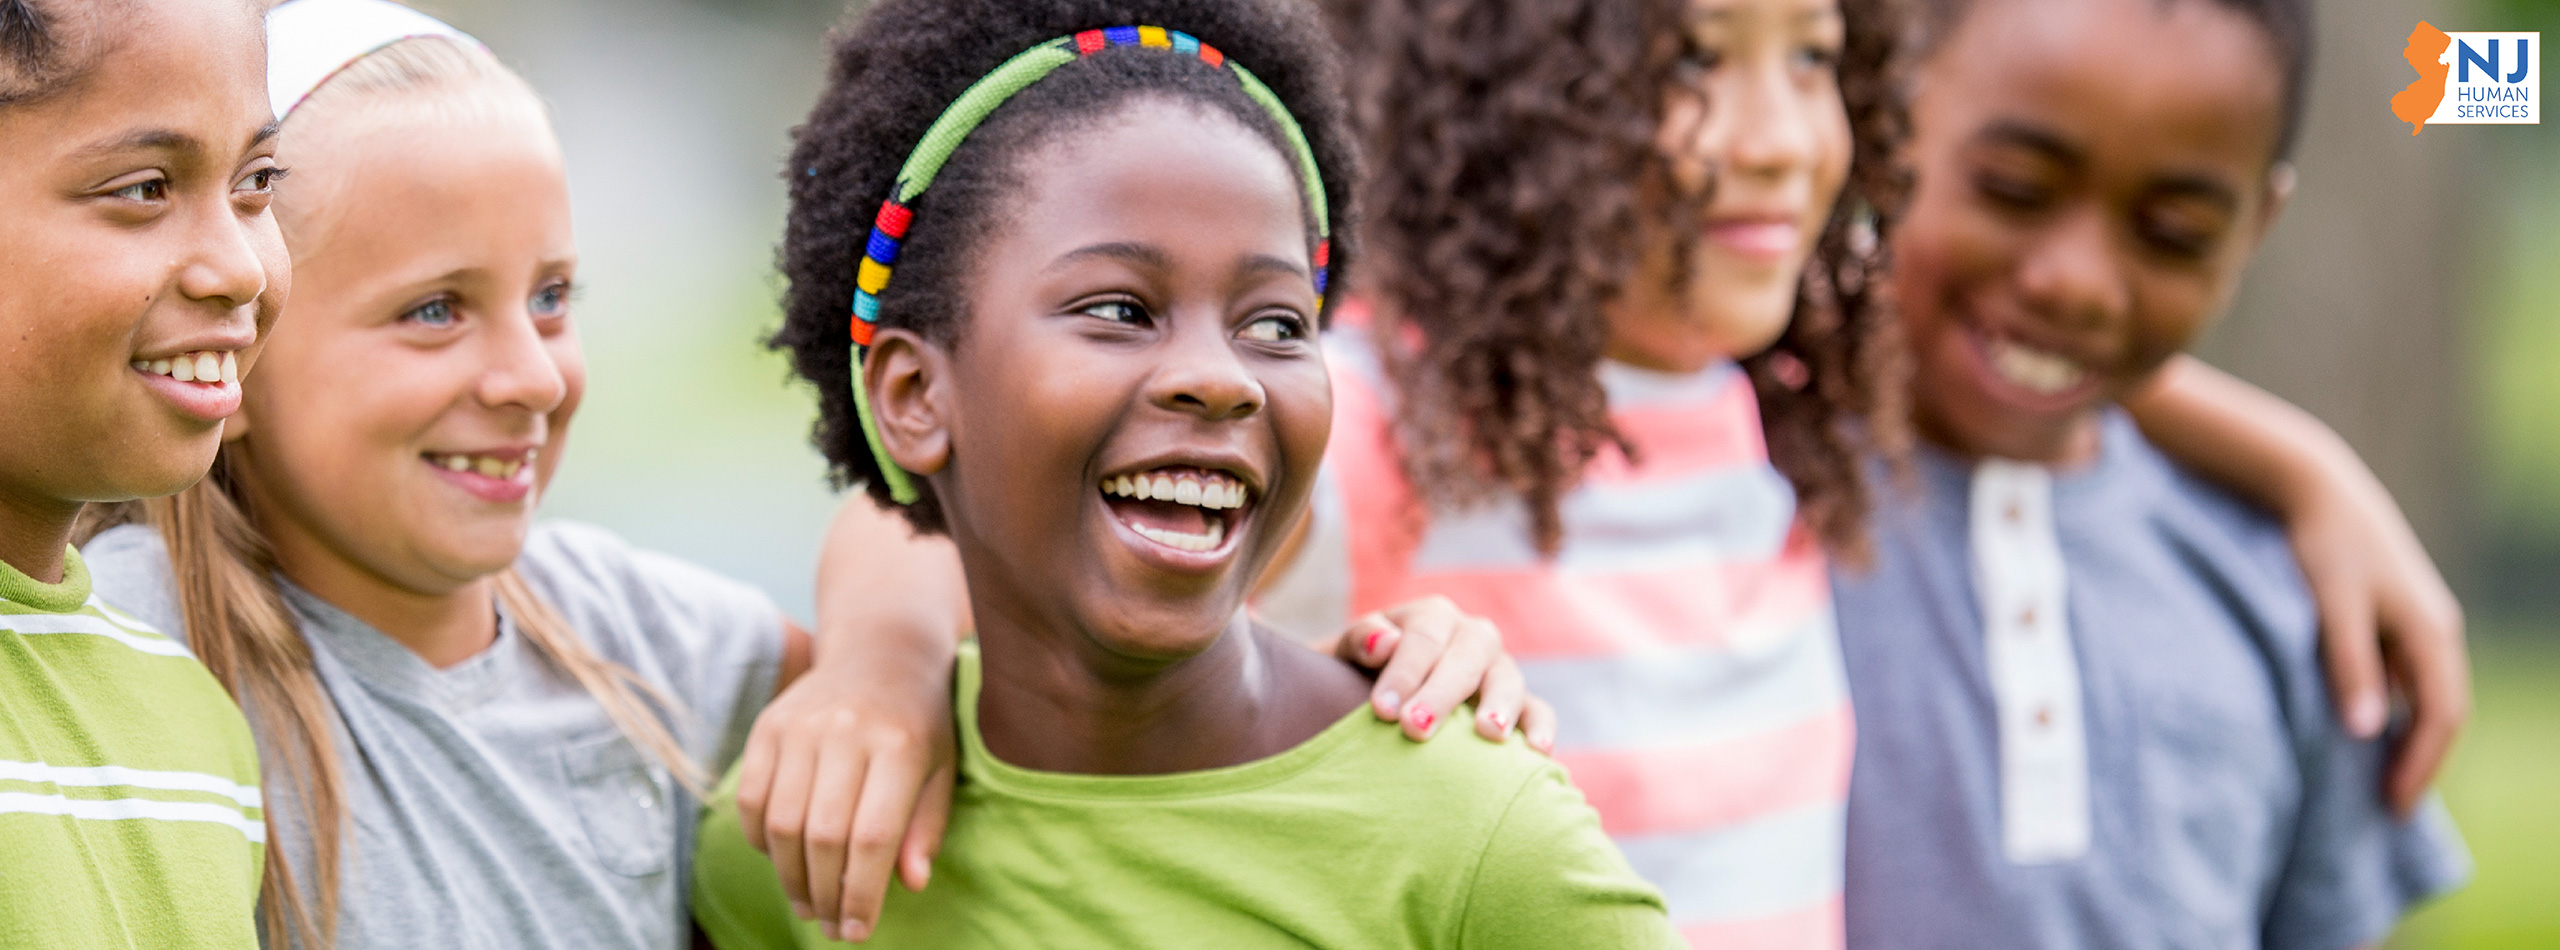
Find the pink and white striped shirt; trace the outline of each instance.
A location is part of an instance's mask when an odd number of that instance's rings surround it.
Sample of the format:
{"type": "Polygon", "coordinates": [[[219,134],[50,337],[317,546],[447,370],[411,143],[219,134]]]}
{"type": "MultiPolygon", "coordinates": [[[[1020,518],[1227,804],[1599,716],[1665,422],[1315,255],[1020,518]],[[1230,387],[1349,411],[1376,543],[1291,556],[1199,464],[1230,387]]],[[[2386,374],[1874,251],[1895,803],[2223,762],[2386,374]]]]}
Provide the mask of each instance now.
{"type": "Polygon", "coordinates": [[[1663,374],[1608,362],[1600,369],[1615,421],[1644,461],[1606,453],[1563,502],[1563,546],[1551,560],[1538,556],[1524,507],[1513,502],[1456,512],[1423,510],[1403,471],[1391,431],[1391,396],[1370,343],[1357,331],[1333,334],[1326,345],[1334,379],[1335,420],[1306,547],[1256,604],[1264,621],[1294,633],[1328,634],[1361,613],[1436,593],[1498,623],[1533,692],[1556,706],[1561,727],[1556,752],[1635,868],[1663,891],[1674,922],[1693,947],[1823,950],[1840,947],[1844,806],[1852,755],[1853,727],[1822,553],[1795,518],[1791,487],[1768,461],[1754,394],[1745,375],[1728,362],[1692,374],[1663,374]]]}

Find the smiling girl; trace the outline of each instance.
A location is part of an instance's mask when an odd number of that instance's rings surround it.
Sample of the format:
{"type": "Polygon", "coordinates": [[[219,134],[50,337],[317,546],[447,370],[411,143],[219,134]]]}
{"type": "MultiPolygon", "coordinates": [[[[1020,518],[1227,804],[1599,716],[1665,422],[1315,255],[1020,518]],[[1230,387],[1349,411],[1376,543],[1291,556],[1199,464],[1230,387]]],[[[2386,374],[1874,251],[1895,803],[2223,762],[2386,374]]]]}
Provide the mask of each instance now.
{"type": "MultiPolygon", "coordinates": [[[[1369,687],[1353,669],[1266,630],[1243,613],[1244,598],[1304,507],[1333,417],[1326,365],[1316,339],[1331,277],[1353,258],[1348,209],[1355,172],[1323,29],[1304,6],[1243,0],[1141,3],[889,0],[873,6],[838,40],[832,81],[798,143],[785,265],[791,284],[783,342],[822,395],[821,449],[920,529],[949,535],[963,565],[978,637],[961,659],[962,782],[934,886],[889,898],[870,942],[891,947],[1660,947],[1674,940],[1654,895],[1631,875],[1554,765],[1518,744],[1484,743],[1450,730],[1417,745],[1367,710],[1369,687]]],[[[817,927],[791,922],[782,885],[724,808],[707,821],[696,914],[713,941],[730,949],[820,944],[817,927]]]]}
{"type": "Polygon", "coordinates": [[[135,0],[129,3],[0,1],[0,190],[0,452],[0,844],[0,946],[239,948],[254,946],[252,918],[265,842],[257,760],[248,729],[215,682],[170,639],[94,597],[88,566],[67,546],[83,504],[168,494],[200,479],[241,399],[239,378],[284,299],[285,251],[269,208],[277,166],[256,9],[234,0],[135,0]]]}

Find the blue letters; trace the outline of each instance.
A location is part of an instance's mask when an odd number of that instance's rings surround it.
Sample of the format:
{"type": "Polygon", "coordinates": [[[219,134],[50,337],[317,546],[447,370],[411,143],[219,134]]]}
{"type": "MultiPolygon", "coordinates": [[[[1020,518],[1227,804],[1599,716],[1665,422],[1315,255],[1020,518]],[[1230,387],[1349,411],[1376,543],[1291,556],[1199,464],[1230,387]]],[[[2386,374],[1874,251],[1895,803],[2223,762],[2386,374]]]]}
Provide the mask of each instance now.
{"type": "Polygon", "coordinates": [[[2458,54],[2459,83],[2470,83],[2469,74],[2471,66],[2476,63],[2482,67],[2491,81],[2495,81],[2499,71],[2499,41],[2495,39],[2486,40],[2489,54],[2483,59],[2467,42],[2457,42],[2458,54]]]}

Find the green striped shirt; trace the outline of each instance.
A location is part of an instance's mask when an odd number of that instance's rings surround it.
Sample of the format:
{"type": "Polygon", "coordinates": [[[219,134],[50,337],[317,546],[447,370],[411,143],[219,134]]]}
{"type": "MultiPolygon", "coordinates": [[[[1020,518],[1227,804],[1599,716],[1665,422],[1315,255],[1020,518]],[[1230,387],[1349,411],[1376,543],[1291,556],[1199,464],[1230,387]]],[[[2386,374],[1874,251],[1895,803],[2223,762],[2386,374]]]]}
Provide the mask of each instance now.
{"type": "Polygon", "coordinates": [[[0,562],[0,947],[175,949],[257,947],[254,920],[265,840],[255,749],[247,724],[227,694],[181,644],[93,598],[86,568],[75,550],[67,554],[62,584],[44,584],[0,562]]]}

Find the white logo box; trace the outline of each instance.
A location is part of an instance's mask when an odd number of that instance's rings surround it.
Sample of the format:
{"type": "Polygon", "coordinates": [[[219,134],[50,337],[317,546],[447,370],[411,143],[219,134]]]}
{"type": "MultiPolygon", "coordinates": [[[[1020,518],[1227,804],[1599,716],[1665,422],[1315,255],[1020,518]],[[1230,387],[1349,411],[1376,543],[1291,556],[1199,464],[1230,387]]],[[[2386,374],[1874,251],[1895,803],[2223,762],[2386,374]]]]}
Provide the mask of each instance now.
{"type": "Polygon", "coordinates": [[[2540,124],[2542,109],[2540,90],[2545,49],[2539,32],[2449,32],[2452,41],[2438,61],[2448,66],[2444,97],[2427,124],[2540,124]]]}

